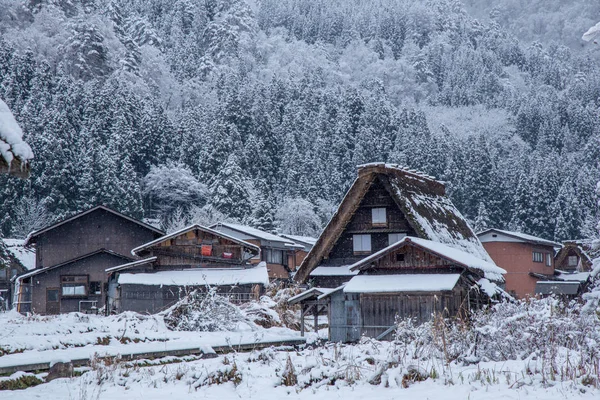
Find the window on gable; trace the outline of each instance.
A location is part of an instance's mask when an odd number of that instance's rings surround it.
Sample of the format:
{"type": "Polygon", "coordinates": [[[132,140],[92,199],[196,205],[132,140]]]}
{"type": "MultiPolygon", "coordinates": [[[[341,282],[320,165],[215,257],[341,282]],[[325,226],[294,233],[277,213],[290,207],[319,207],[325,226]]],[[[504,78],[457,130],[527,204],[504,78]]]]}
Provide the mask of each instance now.
{"type": "Polygon", "coordinates": [[[537,262],[542,263],[544,260],[543,254],[542,252],[538,252],[534,251],[533,254],[533,262],[537,262]]]}
{"type": "Polygon", "coordinates": [[[354,253],[370,253],[371,251],[371,235],[353,235],[353,249],[354,253]]]}
{"type": "Polygon", "coordinates": [[[391,245],[400,241],[405,237],[406,237],[406,234],[404,233],[391,233],[389,234],[388,235],[388,245],[391,245]]]}
{"type": "Polygon", "coordinates": [[[404,262],[405,260],[405,254],[403,253],[397,253],[396,256],[396,262],[404,262]]]}
{"type": "Polygon", "coordinates": [[[372,224],[375,225],[381,226],[382,225],[387,225],[386,208],[372,208],[372,224]]]}
{"type": "Polygon", "coordinates": [[[575,254],[574,256],[568,256],[568,266],[571,267],[576,267],[578,263],[578,258],[575,254]]]}

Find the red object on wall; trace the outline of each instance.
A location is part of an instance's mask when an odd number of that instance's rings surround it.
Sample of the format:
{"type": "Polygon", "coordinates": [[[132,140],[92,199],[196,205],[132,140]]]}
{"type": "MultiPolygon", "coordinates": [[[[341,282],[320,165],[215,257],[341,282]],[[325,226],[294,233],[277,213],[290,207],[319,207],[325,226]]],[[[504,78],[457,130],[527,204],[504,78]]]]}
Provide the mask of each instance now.
{"type": "Polygon", "coordinates": [[[212,252],[212,245],[202,245],[201,248],[201,255],[204,256],[211,256],[212,252]]]}
{"type": "Polygon", "coordinates": [[[223,258],[228,259],[232,259],[233,257],[233,253],[229,252],[224,252],[223,254],[223,258]]]}

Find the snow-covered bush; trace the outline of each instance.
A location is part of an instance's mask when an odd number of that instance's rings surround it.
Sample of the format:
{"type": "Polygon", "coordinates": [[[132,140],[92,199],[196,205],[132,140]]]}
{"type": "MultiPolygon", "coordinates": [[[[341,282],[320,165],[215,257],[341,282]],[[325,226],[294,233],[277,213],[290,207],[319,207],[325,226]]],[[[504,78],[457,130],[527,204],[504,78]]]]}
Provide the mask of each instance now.
{"type": "Polygon", "coordinates": [[[245,317],[239,308],[229,302],[227,298],[218,294],[215,288],[209,288],[206,292],[195,290],[188,294],[174,305],[164,312],[164,317],[165,323],[169,329],[184,331],[232,331],[239,330],[242,325],[253,327],[252,323],[245,317]]]}
{"type": "Polygon", "coordinates": [[[473,364],[482,361],[497,361],[522,360],[535,364],[535,368],[542,376],[543,380],[583,379],[587,376],[597,376],[600,359],[600,319],[595,315],[582,312],[581,304],[574,301],[567,303],[553,297],[525,300],[514,302],[502,302],[488,309],[475,313],[468,324],[462,321],[452,321],[438,318],[417,326],[410,320],[399,321],[394,343],[396,347],[395,356],[403,364],[412,358],[422,360],[441,359],[448,363],[456,360],[464,364],[473,364]]]}

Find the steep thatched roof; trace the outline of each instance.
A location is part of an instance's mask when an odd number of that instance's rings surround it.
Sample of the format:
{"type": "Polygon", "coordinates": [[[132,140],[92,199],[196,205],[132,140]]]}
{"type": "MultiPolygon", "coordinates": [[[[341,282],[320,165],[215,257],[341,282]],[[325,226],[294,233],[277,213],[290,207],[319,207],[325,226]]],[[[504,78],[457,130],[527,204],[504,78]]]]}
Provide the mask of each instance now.
{"type": "Polygon", "coordinates": [[[573,241],[567,241],[563,242],[563,247],[558,252],[555,257],[555,267],[558,268],[564,261],[566,257],[573,253],[574,253],[580,258],[578,269],[584,272],[591,271],[594,259],[600,257],[600,250],[594,240],[575,240],[573,241]]]}
{"type": "Polygon", "coordinates": [[[445,194],[444,184],[427,175],[394,164],[372,163],[358,167],[358,176],[314,246],[301,265],[294,279],[299,282],[305,282],[311,273],[329,253],[350,221],[372,184],[377,179],[382,183],[419,237],[444,244],[473,255],[485,261],[493,262],[462,215],[445,194]]]}

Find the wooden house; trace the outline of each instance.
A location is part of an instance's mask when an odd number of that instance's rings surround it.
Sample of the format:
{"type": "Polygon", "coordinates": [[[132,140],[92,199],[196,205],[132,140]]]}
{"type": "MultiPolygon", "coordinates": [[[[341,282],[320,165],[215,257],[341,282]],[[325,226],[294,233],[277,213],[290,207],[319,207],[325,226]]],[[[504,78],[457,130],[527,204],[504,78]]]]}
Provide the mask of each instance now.
{"type": "Polygon", "coordinates": [[[262,261],[266,262],[270,280],[288,280],[298,264],[298,257],[303,256],[296,251],[305,249],[305,245],[295,243],[293,240],[251,227],[238,224],[221,222],[213,225],[210,228],[226,234],[230,236],[258,246],[261,250],[260,258],[254,258],[251,262],[256,264],[262,261]]]}
{"type": "Polygon", "coordinates": [[[593,240],[576,240],[562,242],[562,247],[556,254],[554,261],[555,270],[563,271],[569,273],[581,273],[590,272],[592,269],[594,259],[600,257],[600,248],[595,248],[593,240]]]}
{"type": "Polygon", "coordinates": [[[197,225],[193,225],[144,244],[132,250],[133,254],[141,259],[106,269],[108,280],[108,308],[110,312],[134,311],[142,313],[156,313],[169,307],[186,294],[193,290],[205,290],[210,287],[215,287],[218,292],[229,297],[231,301],[242,302],[257,299],[263,292],[269,280],[266,263],[253,264],[251,260],[261,255],[259,247],[215,230],[197,225]]]}
{"type": "Polygon", "coordinates": [[[541,238],[519,232],[514,232],[496,229],[488,229],[478,234],[479,239],[496,264],[507,271],[505,290],[514,296],[520,298],[535,295],[537,282],[553,280],[555,273],[554,261],[555,250],[561,248],[561,244],[541,238]]]}
{"type": "Polygon", "coordinates": [[[105,269],[134,260],[131,249],[163,235],[163,232],[149,225],[104,206],[98,206],[30,234],[24,244],[35,249],[35,269],[18,276],[15,280],[15,304],[19,312],[33,312],[41,314],[53,314],[78,311],[96,310],[104,306],[107,283],[105,269]]]}
{"type": "Polygon", "coordinates": [[[426,175],[392,164],[374,163],[359,166],[357,178],[345,196],[334,215],[300,266],[294,278],[298,283],[309,283],[318,287],[336,287],[358,274],[357,270],[349,270],[349,266],[383,249],[407,236],[417,237],[445,244],[473,255],[485,261],[491,262],[489,256],[461,214],[446,195],[444,184],[426,175]]]}
{"type": "Polygon", "coordinates": [[[20,239],[10,239],[0,239],[0,309],[7,309],[11,308],[13,295],[12,286],[12,282],[15,277],[35,268],[35,253],[33,249],[24,247],[24,240],[20,239]]]}
{"type": "Polygon", "coordinates": [[[357,273],[348,282],[336,289],[318,297],[319,302],[329,298],[329,336],[332,341],[353,342],[365,336],[383,339],[390,337],[396,325],[397,319],[410,318],[420,323],[439,315],[445,318],[466,317],[469,311],[489,303],[490,299],[503,293],[495,283],[502,283],[504,271],[491,262],[479,259],[471,254],[440,243],[414,237],[404,238],[346,268],[357,273]]]}
{"type": "Polygon", "coordinates": [[[295,266],[291,268],[294,272],[299,268],[302,262],[306,257],[316,242],[317,240],[316,238],[304,236],[285,234],[280,234],[281,237],[291,240],[300,246],[298,246],[295,251],[294,262],[295,260],[295,266]]]}

